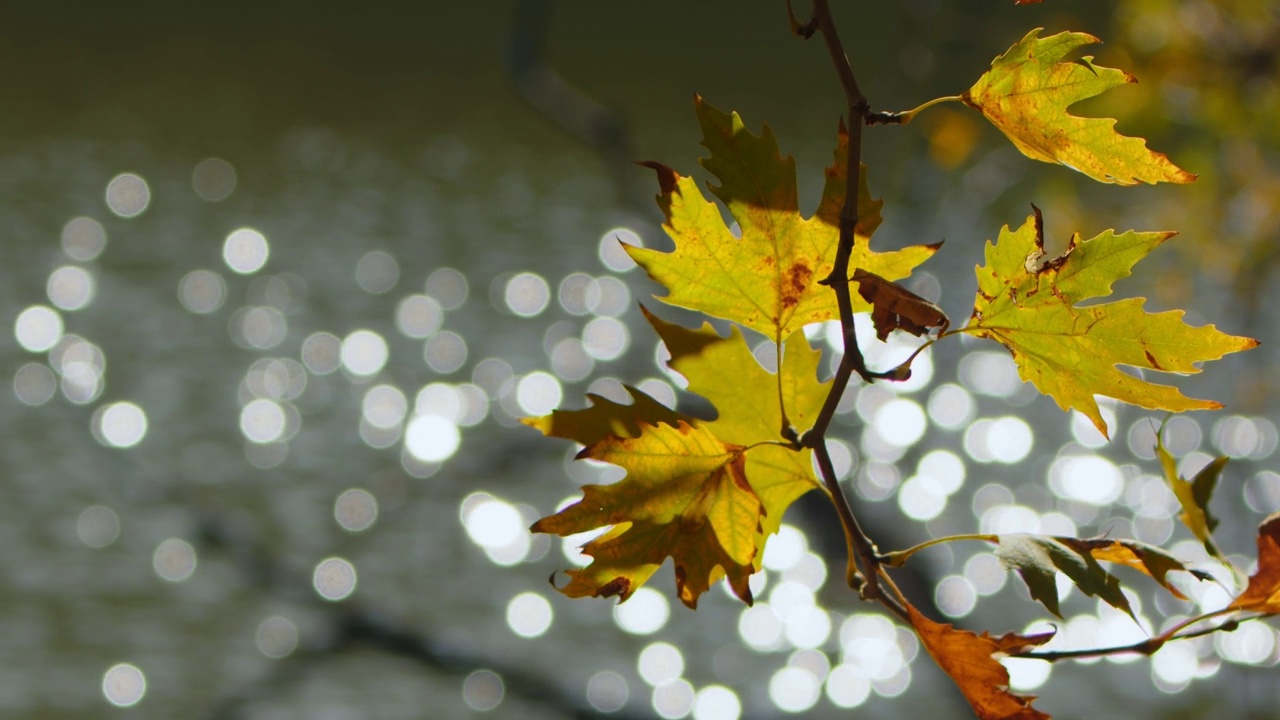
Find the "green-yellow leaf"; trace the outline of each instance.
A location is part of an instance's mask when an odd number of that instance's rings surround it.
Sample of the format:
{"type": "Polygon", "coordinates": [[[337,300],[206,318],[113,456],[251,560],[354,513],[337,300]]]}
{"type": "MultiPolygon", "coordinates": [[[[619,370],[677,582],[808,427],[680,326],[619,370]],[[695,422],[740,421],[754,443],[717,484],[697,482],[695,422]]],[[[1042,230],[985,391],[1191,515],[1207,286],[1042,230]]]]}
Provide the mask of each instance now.
{"type": "Polygon", "coordinates": [[[750,447],[746,454],[746,476],[767,510],[763,525],[766,537],[779,529],[786,508],[806,491],[822,487],[813,476],[810,449],[796,451],[776,445],[757,445],[762,442],[781,441],[782,414],[778,404],[781,397],[791,425],[801,434],[812,426],[829,391],[830,382],[818,383],[817,368],[821,353],[810,348],[802,333],[793,333],[784,344],[780,375],[768,372],[756,361],[741,332],[734,326],[727,338],[721,336],[707,323],[695,330],[665,321],[644,310],[647,317],[672,355],[668,365],[688,379],[690,391],[706,398],[717,408],[718,418],[706,425],[723,441],[750,447]]]}
{"type": "Polygon", "coordinates": [[[1063,256],[1050,259],[1044,254],[1041,215],[1038,209],[1018,231],[1003,227],[997,242],[986,245],[986,265],[977,269],[978,291],[972,316],[965,331],[1000,342],[1011,351],[1021,377],[1055,400],[1063,410],[1078,409],[1105,435],[1108,431],[1093,395],[1103,395],[1146,408],[1177,411],[1220,408],[1220,403],[1189,398],[1172,386],[1155,384],[1121,371],[1117,366],[1124,365],[1163,372],[1187,374],[1200,372],[1197,363],[1256,346],[1256,340],[1224,334],[1213,326],[1193,327],[1184,323],[1182,310],[1147,313],[1140,298],[1080,307],[1078,302],[1110,295],[1112,282],[1128,275],[1132,266],[1173,233],[1161,232],[1116,232],[1109,230],[1083,242],[1076,234],[1063,256]]]}
{"type": "Polygon", "coordinates": [[[1156,436],[1156,453],[1161,465],[1166,482],[1178,500],[1181,507],[1180,519],[1202,544],[1210,555],[1226,561],[1212,538],[1212,533],[1219,521],[1209,513],[1208,505],[1217,480],[1228,461],[1228,456],[1219,456],[1199,471],[1192,481],[1187,481],[1178,473],[1176,461],[1162,443],[1163,426],[1156,436]]]}
{"type": "Polygon", "coordinates": [[[980,112],[1006,135],[1025,156],[1041,161],[1066,165],[1100,182],[1128,185],[1163,182],[1188,183],[1197,177],[1173,165],[1165,155],[1149,150],[1142,139],[1123,136],[1113,130],[1116,120],[1108,118],[1082,118],[1066,112],[1074,103],[1137,80],[1121,70],[1094,65],[1092,56],[1064,62],[1065,57],[1078,48],[1100,42],[1096,37],[1080,32],[1065,32],[1041,39],[1038,27],[992,62],[992,67],[961,97],[964,102],[980,112]]]}
{"type": "Polygon", "coordinates": [[[761,544],[761,523],[766,511],[746,478],[744,447],[719,440],[707,427],[680,422],[676,424],[641,425],[638,437],[607,436],[582,451],[579,456],[615,464],[627,471],[627,478],[613,485],[584,485],[582,500],[534,524],[531,530],[566,536],[606,526],[615,526],[583,548],[594,560],[587,568],[569,570],[570,583],[560,591],[571,597],[616,596],[625,601],[670,556],[674,560],[678,595],[687,606],[695,608],[699,596],[726,574],[734,592],[748,604],[753,600],[748,584],[761,544]]]}
{"type": "MultiPolygon", "coordinates": [[[[761,135],[750,134],[737,114],[725,114],[697,98],[696,110],[710,156],[701,162],[721,183],[710,190],[724,203],[740,227],[740,240],[725,224],[718,206],[703,196],[694,180],[658,163],[645,163],[657,171],[661,190],[658,201],[666,217],[665,228],[677,247],[670,253],[628,246],[628,251],[653,279],[669,289],[664,302],[732,320],[780,342],[807,324],[839,317],[835,294],[819,283],[833,270],[838,238],[837,222],[846,182],[847,139],[842,130],[821,202],[814,217],[803,218],[798,207],[794,159],[780,156],[775,138],[766,124],[761,135]]],[[[880,222],[880,203],[870,200],[863,167],[859,197],[859,217],[849,269],[862,268],[893,281],[904,277],[935,252],[938,246],[916,246],[883,254],[870,250],[870,234],[880,222]]],[[[855,312],[871,309],[856,293],[853,298],[855,312]]]]}

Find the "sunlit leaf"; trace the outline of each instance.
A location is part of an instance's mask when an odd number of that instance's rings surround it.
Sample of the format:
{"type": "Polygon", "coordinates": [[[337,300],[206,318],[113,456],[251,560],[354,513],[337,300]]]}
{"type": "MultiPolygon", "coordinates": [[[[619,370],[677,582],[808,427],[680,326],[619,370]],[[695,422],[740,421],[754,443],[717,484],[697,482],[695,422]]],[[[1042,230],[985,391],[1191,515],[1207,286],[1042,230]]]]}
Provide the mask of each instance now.
{"type": "MultiPolygon", "coordinates": [[[[718,206],[703,196],[694,180],[658,163],[645,163],[657,171],[661,190],[658,200],[666,218],[665,228],[677,247],[670,253],[628,246],[627,251],[652,277],[669,291],[662,301],[733,320],[780,342],[805,325],[839,317],[835,294],[820,282],[833,270],[838,240],[838,216],[844,193],[847,140],[842,133],[819,208],[814,217],[803,218],[798,207],[794,159],[781,157],[771,130],[766,125],[761,135],[750,134],[737,114],[724,114],[697,98],[696,109],[709,155],[702,163],[720,182],[710,190],[725,204],[740,228],[740,240],[725,224],[718,206]]],[[[879,223],[879,204],[868,195],[864,167],[859,196],[859,218],[850,268],[864,268],[890,280],[902,278],[936,251],[937,246],[918,246],[881,254],[870,249],[870,234],[879,223]]],[[[854,311],[871,309],[869,304],[854,296],[854,311]]]]}
{"type": "Polygon", "coordinates": [[[965,103],[979,111],[1011,140],[1024,155],[1037,160],[1065,165],[1101,182],[1128,185],[1163,182],[1188,183],[1197,177],[1173,165],[1165,155],[1149,150],[1142,139],[1123,136],[1113,130],[1116,120],[1108,118],[1084,118],[1068,114],[1067,109],[1075,103],[1136,79],[1121,70],[1095,65],[1091,56],[1064,62],[1065,57],[1078,48],[1101,42],[1087,33],[1065,32],[1041,39],[1038,27],[992,62],[992,66],[962,97],[965,103]]]}
{"type": "Polygon", "coordinates": [[[1280,614],[1280,512],[1267,517],[1261,524],[1257,541],[1258,553],[1258,568],[1250,578],[1245,591],[1231,603],[1230,608],[1272,614],[1280,614]]]}
{"type": "Polygon", "coordinates": [[[967,332],[1002,343],[1011,351],[1021,377],[1055,400],[1063,410],[1077,409],[1089,418],[1102,434],[1109,434],[1093,395],[1104,395],[1146,408],[1174,411],[1221,408],[1218,402],[1188,398],[1174,387],[1152,383],[1120,370],[1119,365],[1171,373],[1199,373],[1198,363],[1257,346],[1256,340],[1224,334],[1213,326],[1193,327],[1184,323],[1182,310],[1147,313],[1140,298],[1080,307],[1078,302],[1110,295],[1113,281],[1128,276],[1133,265],[1173,234],[1165,232],[1105,232],[1083,242],[1076,233],[1064,254],[1050,260],[1044,251],[1042,221],[1038,208],[1017,231],[1004,227],[997,242],[986,245],[986,265],[977,268],[978,292],[967,332]]]}
{"type": "Polygon", "coordinates": [[[1229,459],[1227,456],[1219,456],[1199,471],[1193,480],[1189,482],[1178,474],[1176,461],[1167,450],[1162,441],[1163,426],[1156,436],[1156,453],[1161,465],[1166,482],[1181,505],[1180,520],[1201,542],[1210,555],[1223,559],[1211,535],[1219,521],[1209,513],[1208,505],[1218,478],[1229,459]]]}
{"type": "Polygon", "coordinates": [[[812,427],[829,390],[830,382],[818,383],[817,370],[821,353],[810,348],[802,333],[795,333],[784,343],[781,375],[768,372],[757,362],[740,331],[733,327],[728,338],[720,336],[708,323],[695,330],[662,320],[645,310],[645,314],[671,354],[669,365],[689,381],[689,390],[712,402],[719,417],[706,425],[722,440],[744,446],[754,446],[746,454],[747,478],[767,510],[763,525],[766,536],[778,531],[787,507],[805,492],[820,486],[813,475],[810,449],[796,451],[776,445],[756,445],[763,442],[781,442],[782,414],[778,400],[785,404],[789,422],[800,434],[812,427]]]}
{"type": "Polygon", "coordinates": [[[1056,574],[1060,570],[1087,596],[1096,596],[1133,617],[1133,612],[1127,599],[1121,590],[1119,580],[1104,569],[1087,548],[1078,548],[1063,542],[1059,537],[1019,534],[1000,534],[995,554],[1006,566],[1017,571],[1027,586],[1033,599],[1039,601],[1056,616],[1062,617],[1059,607],[1056,574]]]}
{"type": "Polygon", "coordinates": [[[1009,675],[1007,669],[993,656],[998,653],[1013,654],[1045,642],[1052,637],[1052,633],[1033,636],[1006,635],[996,640],[985,633],[979,635],[928,619],[911,605],[906,605],[910,620],[926,649],[936,662],[953,680],[981,720],[1049,720],[1050,716],[1032,707],[1033,696],[1015,695],[1009,691],[1009,675]]]}
{"type": "Polygon", "coordinates": [[[748,604],[753,600],[747,583],[761,545],[761,522],[766,510],[746,479],[744,448],[718,439],[707,427],[680,422],[675,425],[641,425],[641,435],[631,438],[609,436],[584,449],[580,456],[614,464],[627,470],[627,478],[613,485],[584,485],[582,500],[534,524],[531,530],[565,536],[614,525],[608,533],[584,545],[584,552],[594,558],[587,568],[569,570],[570,583],[560,591],[571,597],[616,595],[625,600],[670,556],[674,560],[678,596],[688,607],[695,607],[699,596],[726,573],[734,592],[748,604]]]}

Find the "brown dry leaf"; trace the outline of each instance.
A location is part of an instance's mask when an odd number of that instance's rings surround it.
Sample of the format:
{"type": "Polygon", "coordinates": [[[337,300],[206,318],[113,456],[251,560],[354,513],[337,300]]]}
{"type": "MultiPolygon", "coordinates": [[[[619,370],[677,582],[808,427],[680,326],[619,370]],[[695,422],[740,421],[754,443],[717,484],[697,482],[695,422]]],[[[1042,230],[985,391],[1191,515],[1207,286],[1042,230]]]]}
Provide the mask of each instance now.
{"type": "Polygon", "coordinates": [[[1050,720],[1050,716],[1032,707],[1033,696],[1015,695],[1008,690],[1009,676],[1007,669],[992,656],[997,653],[1019,650],[1047,641],[1052,635],[1043,634],[1027,637],[1007,634],[996,640],[985,633],[979,635],[930,620],[912,606],[906,605],[910,620],[929,653],[943,670],[951,677],[981,720],[1050,720]]]}
{"type": "Polygon", "coordinates": [[[1258,569],[1250,578],[1246,590],[1231,603],[1230,608],[1271,614],[1280,613],[1280,513],[1275,513],[1263,521],[1259,528],[1258,545],[1258,569]]]}
{"type": "Polygon", "coordinates": [[[892,330],[899,329],[918,337],[925,334],[932,328],[939,328],[943,333],[950,324],[946,315],[937,305],[900,285],[860,268],[855,271],[852,280],[858,283],[858,294],[873,306],[872,317],[879,340],[884,341],[892,330]]]}

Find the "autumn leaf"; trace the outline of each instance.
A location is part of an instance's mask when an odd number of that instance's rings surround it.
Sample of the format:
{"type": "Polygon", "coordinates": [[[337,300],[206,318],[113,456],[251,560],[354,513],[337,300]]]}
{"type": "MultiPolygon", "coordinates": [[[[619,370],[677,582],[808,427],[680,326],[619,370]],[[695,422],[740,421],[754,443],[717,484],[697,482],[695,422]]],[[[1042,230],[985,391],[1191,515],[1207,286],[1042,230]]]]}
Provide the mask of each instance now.
{"type": "Polygon", "coordinates": [[[1250,578],[1245,591],[1230,604],[1229,608],[1271,614],[1280,613],[1280,513],[1275,513],[1264,520],[1260,526],[1257,543],[1258,549],[1258,568],[1250,578]]]}
{"type": "Polygon", "coordinates": [[[1033,696],[1020,696],[1009,692],[1009,672],[993,655],[1014,650],[1020,651],[1048,640],[1053,634],[1043,634],[1029,637],[1008,634],[995,641],[986,632],[980,635],[933,621],[908,604],[906,608],[910,621],[928,652],[942,669],[951,677],[981,720],[1049,720],[1050,716],[1032,707],[1033,696]]]}
{"type": "Polygon", "coordinates": [[[1142,298],[1079,307],[1081,301],[1110,295],[1113,281],[1128,276],[1132,267],[1173,233],[1129,231],[1118,235],[1111,229],[1083,242],[1076,233],[1064,254],[1050,260],[1044,251],[1042,218],[1038,209],[1016,232],[1004,226],[996,243],[986,244],[986,265],[977,268],[978,291],[972,316],[964,331],[997,341],[1010,349],[1021,377],[1055,400],[1063,410],[1078,409],[1105,435],[1109,433],[1093,395],[1103,395],[1146,408],[1173,411],[1221,408],[1218,402],[1188,398],[1174,387],[1152,383],[1121,371],[1119,365],[1171,373],[1199,373],[1198,363],[1257,346],[1257,341],[1222,333],[1213,326],[1193,327],[1182,322],[1183,311],[1144,312],[1142,298]]]}
{"type": "Polygon", "coordinates": [[[1225,560],[1211,535],[1218,523],[1217,519],[1209,513],[1208,506],[1216,482],[1229,458],[1225,456],[1220,456],[1201,469],[1190,483],[1177,472],[1176,461],[1166,449],[1162,441],[1163,426],[1156,436],[1156,453],[1161,465],[1166,482],[1181,505],[1180,520],[1201,542],[1210,555],[1225,560]]]}
{"type": "Polygon", "coordinates": [[[1088,553],[1095,560],[1114,563],[1132,568],[1149,576],[1176,597],[1185,600],[1185,595],[1169,581],[1168,574],[1173,571],[1187,572],[1200,580],[1213,580],[1212,576],[1206,572],[1187,567],[1183,562],[1160,548],[1134,540],[1102,538],[1080,538],[1056,536],[1055,540],[1081,553],[1088,553]]]}
{"type": "Polygon", "coordinates": [[[654,425],[660,422],[674,425],[682,420],[691,421],[692,419],[668,408],[638,389],[625,386],[634,403],[627,405],[620,404],[596,394],[587,394],[591,406],[581,410],[567,411],[558,409],[545,416],[520,419],[522,423],[541,431],[544,435],[573,440],[584,445],[592,445],[607,437],[633,438],[640,435],[642,424],[654,425]]]}
{"type": "Polygon", "coordinates": [[[879,340],[884,341],[893,330],[902,330],[918,337],[926,333],[932,328],[938,328],[943,333],[949,325],[949,319],[937,305],[897,284],[859,268],[854,273],[853,280],[858,283],[858,294],[873,306],[872,318],[879,340]]]}
{"type": "Polygon", "coordinates": [[[1122,70],[1095,65],[1091,56],[1069,61],[1062,59],[1078,48],[1100,42],[1096,37],[1080,32],[1065,32],[1039,39],[1040,28],[1036,28],[993,62],[991,67],[960,99],[983,114],[1028,158],[1066,165],[1100,182],[1127,185],[1164,182],[1189,183],[1197,177],[1173,165],[1165,155],[1150,151],[1142,139],[1123,136],[1113,130],[1116,120],[1108,118],[1084,118],[1068,114],[1067,109],[1075,103],[1121,85],[1137,81],[1122,70]]]}
{"type": "Polygon", "coordinates": [[[707,427],[680,421],[676,424],[640,425],[641,435],[632,438],[609,436],[584,449],[578,456],[615,464],[627,471],[627,478],[613,485],[584,485],[582,500],[534,524],[531,530],[565,536],[613,525],[612,529],[582,548],[594,560],[587,568],[569,570],[570,583],[560,591],[570,597],[615,596],[625,601],[670,556],[674,560],[678,596],[688,607],[695,608],[699,596],[726,574],[735,593],[750,605],[752,598],[748,583],[759,549],[764,507],[746,479],[744,447],[719,440],[707,427]]]}
{"type": "MultiPolygon", "coordinates": [[[[718,206],[703,196],[694,180],[658,163],[643,163],[657,171],[661,190],[658,201],[666,218],[665,228],[677,246],[672,253],[627,246],[632,258],[669,291],[663,302],[732,320],[780,342],[805,325],[839,317],[835,293],[818,282],[832,272],[838,240],[838,215],[847,179],[844,173],[847,139],[841,132],[833,166],[827,170],[826,187],[814,217],[805,218],[799,212],[794,159],[781,157],[772,131],[765,125],[761,135],[750,134],[737,114],[725,114],[697,98],[694,106],[703,131],[703,144],[711,154],[701,162],[721,183],[709,188],[726,206],[740,228],[740,240],[725,224],[718,206]]],[[[859,215],[850,267],[866,269],[891,280],[902,278],[936,251],[937,246],[917,246],[883,254],[870,250],[870,234],[879,223],[879,203],[870,200],[863,167],[858,204],[859,215]]],[[[854,297],[854,311],[870,310],[870,305],[854,297]]]]}
{"type": "Polygon", "coordinates": [[[1063,542],[1061,538],[1017,533],[999,535],[995,554],[1008,567],[1017,571],[1025,583],[1033,599],[1037,600],[1056,616],[1062,617],[1059,607],[1056,572],[1061,571],[1086,595],[1095,596],[1133,617],[1133,613],[1128,600],[1121,590],[1119,580],[1102,568],[1088,548],[1078,548],[1063,542]]]}
{"type": "Polygon", "coordinates": [[[779,445],[762,443],[781,441],[782,413],[779,402],[785,406],[789,423],[801,434],[812,426],[829,391],[830,381],[818,383],[817,371],[821,353],[810,348],[802,333],[793,333],[782,346],[781,374],[768,373],[756,360],[737,326],[731,328],[729,337],[722,337],[707,323],[695,330],[662,320],[641,307],[671,354],[669,365],[689,381],[689,391],[708,399],[717,409],[718,419],[705,424],[719,439],[751,448],[746,453],[746,476],[767,511],[762,524],[766,537],[779,529],[786,508],[806,491],[822,487],[813,476],[810,449],[797,451],[779,445]]]}

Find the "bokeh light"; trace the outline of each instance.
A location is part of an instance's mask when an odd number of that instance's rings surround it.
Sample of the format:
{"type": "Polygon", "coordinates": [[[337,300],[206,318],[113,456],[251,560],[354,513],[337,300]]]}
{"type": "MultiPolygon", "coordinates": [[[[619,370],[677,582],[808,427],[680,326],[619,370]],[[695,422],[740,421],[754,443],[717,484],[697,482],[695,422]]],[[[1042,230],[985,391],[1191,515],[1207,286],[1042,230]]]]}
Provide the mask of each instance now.
{"type": "Polygon", "coordinates": [[[146,678],[142,671],[135,665],[128,663],[119,663],[109,668],[103,676],[102,685],[102,692],[108,702],[113,706],[123,708],[131,707],[137,704],[144,698],[146,691],[146,678]]]}
{"type": "Polygon", "coordinates": [[[236,172],[233,166],[225,160],[219,158],[211,157],[201,161],[194,167],[192,175],[192,186],[197,196],[208,202],[219,202],[226,199],[234,192],[237,182],[236,172]]]}
{"type": "Polygon", "coordinates": [[[54,309],[41,305],[34,305],[26,308],[19,313],[14,324],[15,339],[22,348],[30,352],[44,352],[54,347],[62,337],[64,327],[61,315],[54,309]]]}
{"type": "Polygon", "coordinates": [[[439,303],[428,295],[417,294],[408,296],[401,300],[396,309],[396,327],[407,337],[415,339],[425,339],[441,328],[444,318],[444,313],[439,303]]]}
{"type": "Polygon", "coordinates": [[[97,416],[98,432],[106,445],[118,448],[130,448],[141,442],[147,434],[148,424],[146,415],[142,408],[132,402],[117,402],[103,408],[97,416]]]}
{"type": "Polygon", "coordinates": [[[486,712],[496,709],[503,701],[505,694],[505,688],[502,678],[497,674],[487,669],[475,670],[467,676],[463,683],[462,692],[464,702],[473,710],[480,712],[486,712]]]}
{"type": "Polygon", "coordinates": [[[345,530],[349,532],[363,532],[373,526],[378,516],[378,502],[374,495],[368,491],[361,488],[352,488],[342,492],[335,501],[334,510],[335,521],[345,530]]]}
{"type": "Polygon", "coordinates": [[[120,536],[121,526],[118,514],[110,508],[102,505],[91,505],[83,510],[78,516],[76,524],[76,534],[87,547],[99,549],[109,546],[120,536]]]}
{"type": "Polygon", "coordinates": [[[685,665],[683,655],[680,649],[670,643],[658,641],[647,645],[639,654],[637,664],[637,670],[643,680],[650,685],[656,687],[678,680],[683,674],[685,665]]]}
{"type": "Polygon", "coordinates": [[[399,264],[395,258],[387,252],[379,250],[375,250],[366,253],[358,260],[355,270],[355,279],[358,286],[363,290],[371,294],[385,294],[394,288],[399,278],[400,273],[399,264]]]}
{"type": "Polygon", "coordinates": [[[629,685],[621,675],[608,670],[598,672],[591,677],[587,684],[586,695],[589,704],[597,711],[603,713],[613,713],[621,709],[626,705],[629,695],[629,685]]]}
{"type": "Polygon", "coordinates": [[[299,640],[299,632],[295,623],[287,618],[279,615],[275,615],[266,618],[259,624],[255,633],[255,645],[262,654],[268,658],[277,659],[288,656],[297,648],[299,640]]]}
{"type": "Polygon", "coordinates": [[[104,251],[107,241],[107,235],[105,230],[99,222],[89,217],[76,217],[66,223],[63,228],[60,240],[63,251],[70,259],[82,262],[89,262],[94,260],[104,251]]]}
{"type": "Polygon", "coordinates": [[[153,554],[152,563],[155,573],[161,578],[170,582],[181,582],[190,578],[195,571],[197,564],[197,558],[195,550],[191,544],[179,538],[169,538],[158,544],[153,554]]]}
{"type": "Polygon", "coordinates": [[[262,269],[266,264],[270,254],[268,242],[264,234],[253,228],[243,227],[233,231],[226,237],[223,247],[223,260],[233,272],[243,275],[252,274],[262,269]]]}
{"type": "Polygon", "coordinates": [[[432,272],[428,277],[425,283],[425,293],[431,297],[445,310],[454,310],[464,305],[469,293],[469,284],[465,275],[454,268],[441,268],[432,272]]]}
{"type": "Polygon", "coordinates": [[[143,178],[133,173],[123,173],[116,176],[108,183],[105,193],[105,200],[108,207],[113,213],[122,218],[133,218],[144,212],[150,204],[151,198],[151,192],[149,186],[143,178]]]}
{"type": "Polygon", "coordinates": [[[536,273],[526,272],[514,275],[507,281],[504,291],[504,299],[507,309],[514,314],[521,317],[530,318],[539,315],[548,307],[551,297],[550,287],[545,279],[536,273]]]}
{"type": "Polygon", "coordinates": [[[367,377],[375,375],[382,370],[389,358],[389,348],[384,338],[373,330],[362,329],[351,332],[342,341],[339,355],[342,367],[352,374],[361,377],[367,377]]]}
{"type": "Polygon", "coordinates": [[[508,603],[506,611],[506,621],[512,632],[521,637],[530,639],[542,636],[550,627],[554,618],[553,610],[549,601],[539,593],[526,591],[517,595],[508,603]]]}
{"type": "Polygon", "coordinates": [[[626,632],[637,635],[650,635],[661,629],[668,621],[670,610],[667,598],[656,590],[646,587],[636,589],[627,601],[614,606],[613,615],[616,624],[626,632]]]}
{"type": "Polygon", "coordinates": [[[697,691],[694,700],[692,715],[695,720],[738,720],[741,713],[741,703],[736,693],[730,688],[720,685],[709,685],[697,691]]]}
{"type": "Polygon", "coordinates": [[[433,415],[424,415],[415,418],[405,427],[404,438],[405,449],[416,459],[426,462],[441,462],[453,456],[460,444],[461,438],[457,425],[448,419],[433,415]]]}
{"type": "Polygon", "coordinates": [[[52,304],[61,310],[72,311],[83,309],[92,301],[95,291],[95,282],[93,276],[83,268],[72,265],[57,267],[50,275],[46,285],[46,294],[52,304]]]}
{"type": "Polygon", "coordinates": [[[622,246],[627,245],[638,247],[644,247],[643,240],[635,231],[625,227],[617,227],[607,231],[601,236],[598,246],[598,253],[601,263],[607,268],[615,272],[624,272],[635,267],[635,263],[622,246]]]}
{"type": "Polygon", "coordinates": [[[217,311],[223,304],[227,295],[226,283],[218,273],[208,270],[198,269],[188,273],[180,280],[178,292],[180,301],[188,311],[198,314],[208,314],[217,311]]]}
{"type": "Polygon", "coordinates": [[[348,560],[338,557],[331,557],[323,560],[316,566],[313,575],[313,587],[322,598],[332,601],[340,601],[346,599],[356,590],[357,578],[355,567],[348,560]]]}

